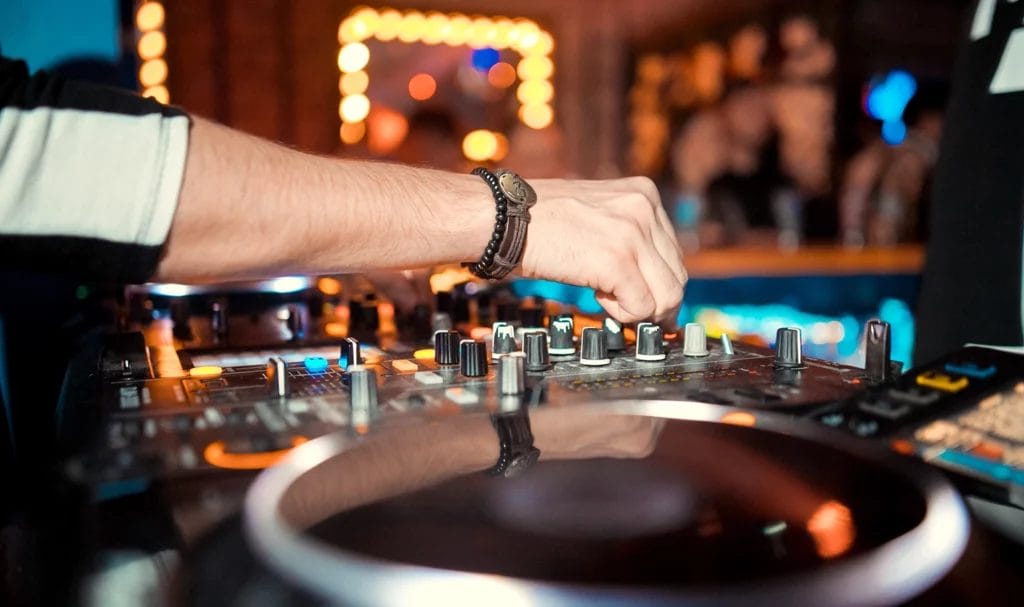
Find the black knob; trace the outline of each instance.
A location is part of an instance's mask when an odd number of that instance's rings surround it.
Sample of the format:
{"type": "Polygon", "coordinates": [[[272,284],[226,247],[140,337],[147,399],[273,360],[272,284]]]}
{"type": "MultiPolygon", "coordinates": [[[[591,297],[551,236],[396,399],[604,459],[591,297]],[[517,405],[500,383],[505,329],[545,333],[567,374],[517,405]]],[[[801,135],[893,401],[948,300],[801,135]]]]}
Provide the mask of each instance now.
{"type": "Polygon", "coordinates": [[[873,383],[883,383],[892,379],[891,366],[891,328],[889,323],[879,320],[870,320],[867,325],[865,335],[865,374],[868,380],[873,383]]]}
{"type": "Polygon", "coordinates": [[[602,329],[594,327],[588,327],[583,329],[581,337],[580,361],[581,365],[594,366],[606,365],[610,363],[607,350],[604,333],[602,329]]]}
{"type": "Polygon", "coordinates": [[[486,346],[484,342],[466,339],[461,341],[459,345],[460,351],[460,370],[462,374],[467,377],[483,377],[487,375],[488,369],[486,346]]]}
{"type": "Polygon", "coordinates": [[[663,332],[660,326],[652,323],[640,323],[637,328],[636,359],[639,361],[659,361],[664,360],[666,356],[663,339],[663,332]]]}
{"type": "Polygon", "coordinates": [[[555,355],[571,355],[575,353],[575,348],[573,340],[573,326],[571,320],[563,319],[554,319],[549,328],[551,339],[549,353],[555,355]]]}
{"type": "Polygon", "coordinates": [[[523,306],[519,311],[521,322],[521,326],[524,328],[543,328],[544,311],[542,306],[523,306]]]}
{"type": "Polygon", "coordinates": [[[524,350],[526,357],[526,371],[542,371],[551,367],[548,350],[547,335],[545,331],[530,331],[525,334],[524,339],[524,350]]]}
{"type": "Polygon", "coordinates": [[[801,330],[798,328],[788,328],[784,327],[777,330],[775,350],[776,348],[775,366],[782,368],[794,368],[803,366],[802,353],[802,341],[801,330]]]}
{"type": "Polygon", "coordinates": [[[434,333],[434,359],[437,364],[442,365],[455,365],[459,364],[459,351],[461,338],[458,332],[453,330],[442,330],[434,333]]]}
{"type": "Polygon", "coordinates": [[[279,357],[273,357],[268,360],[266,367],[266,378],[268,393],[273,397],[287,397],[290,393],[290,381],[287,370],[287,364],[283,358],[279,357]]]}
{"type": "Polygon", "coordinates": [[[625,350],[626,346],[622,323],[613,318],[607,317],[603,323],[603,330],[605,338],[606,346],[609,351],[620,351],[625,350]]]}
{"type": "Polygon", "coordinates": [[[504,354],[516,352],[515,330],[513,326],[505,322],[499,322],[493,324],[492,335],[492,354],[496,358],[504,354]]]}
{"type": "Polygon", "coordinates": [[[359,341],[353,337],[347,337],[341,344],[339,355],[339,367],[343,370],[347,370],[350,366],[362,364],[361,351],[359,341]]]}

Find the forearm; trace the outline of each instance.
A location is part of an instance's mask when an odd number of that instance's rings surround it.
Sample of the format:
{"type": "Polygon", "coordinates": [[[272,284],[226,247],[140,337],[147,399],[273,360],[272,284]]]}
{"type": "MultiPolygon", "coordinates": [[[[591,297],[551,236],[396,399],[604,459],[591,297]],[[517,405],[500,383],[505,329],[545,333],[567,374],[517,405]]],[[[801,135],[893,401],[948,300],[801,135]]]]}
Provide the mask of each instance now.
{"type": "Polygon", "coordinates": [[[207,281],[297,273],[335,273],[373,269],[418,267],[476,259],[484,249],[494,221],[494,203],[486,186],[478,177],[381,163],[333,159],[304,154],[201,119],[194,119],[181,196],[156,279],[172,281],[207,281]]]}

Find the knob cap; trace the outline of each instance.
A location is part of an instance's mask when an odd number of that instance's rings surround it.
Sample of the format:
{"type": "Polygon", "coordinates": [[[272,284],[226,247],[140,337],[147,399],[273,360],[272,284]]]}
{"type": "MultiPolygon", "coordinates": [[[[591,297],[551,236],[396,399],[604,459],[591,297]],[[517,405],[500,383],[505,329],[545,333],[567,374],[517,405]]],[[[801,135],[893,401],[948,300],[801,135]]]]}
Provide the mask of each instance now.
{"type": "Polygon", "coordinates": [[[647,322],[638,324],[637,331],[636,356],[637,361],[660,361],[666,359],[666,354],[663,341],[663,332],[660,326],[647,322]]]}
{"type": "Polygon", "coordinates": [[[350,378],[350,403],[353,425],[366,425],[375,415],[378,407],[377,378],[375,370],[362,365],[354,365],[349,368],[350,378]]]}
{"type": "Polygon", "coordinates": [[[512,353],[516,351],[515,330],[513,326],[505,322],[498,322],[493,324],[492,333],[492,356],[496,359],[502,355],[512,353]]]}
{"type": "Polygon", "coordinates": [[[442,365],[455,365],[459,364],[460,345],[461,337],[457,331],[451,330],[442,330],[434,333],[434,359],[437,364],[442,365]]]}
{"type": "Polygon", "coordinates": [[[869,382],[878,383],[883,383],[892,379],[891,366],[891,328],[889,323],[879,320],[870,320],[867,325],[865,335],[865,374],[869,382]]]}
{"type": "Polygon", "coordinates": [[[483,377],[487,375],[488,369],[486,346],[484,342],[468,339],[461,341],[459,345],[460,351],[460,370],[462,374],[467,377],[483,377]]]}
{"type": "Polygon", "coordinates": [[[524,390],[525,384],[525,377],[524,366],[525,354],[516,352],[501,357],[499,362],[498,377],[498,381],[499,395],[504,396],[521,394],[524,390]]]}
{"type": "Polygon", "coordinates": [[[340,345],[338,364],[342,370],[347,370],[350,366],[362,364],[360,341],[353,337],[347,337],[340,345]]]}
{"type": "Polygon", "coordinates": [[[707,348],[706,332],[703,326],[698,323],[689,323],[685,326],[684,335],[684,345],[683,352],[684,356],[695,357],[701,357],[708,356],[709,352],[707,348]]]}
{"type": "Polygon", "coordinates": [[[624,333],[622,324],[613,318],[608,317],[603,320],[603,329],[605,338],[606,346],[609,351],[620,351],[625,350],[626,346],[624,333]]]}
{"type": "Polygon", "coordinates": [[[775,350],[776,348],[775,366],[782,368],[793,368],[803,366],[802,355],[802,337],[800,328],[788,328],[784,327],[777,330],[775,350]]]}
{"type": "Polygon", "coordinates": [[[435,312],[431,317],[431,328],[433,333],[437,333],[438,331],[451,330],[453,329],[453,323],[450,315],[445,312],[435,312]]]}
{"type": "Polygon", "coordinates": [[[723,332],[720,337],[721,348],[721,352],[723,355],[730,356],[734,354],[734,349],[730,338],[727,333],[723,332]]]}
{"type": "Polygon", "coordinates": [[[571,320],[563,319],[554,319],[549,329],[551,338],[549,350],[550,354],[557,355],[571,355],[575,353],[575,346],[573,340],[573,325],[571,320]]]}
{"type": "Polygon", "coordinates": [[[279,357],[271,357],[268,361],[266,368],[267,388],[270,396],[282,398],[287,397],[290,393],[290,382],[287,370],[287,364],[283,358],[279,357]]]}
{"type": "Polygon", "coordinates": [[[581,365],[594,366],[598,366],[610,364],[603,330],[598,328],[590,327],[583,329],[581,338],[580,361],[581,365]]]}
{"type": "Polygon", "coordinates": [[[547,335],[545,331],[532,331],[526,333],[524,337],[524,350],[526,357],[526,371],[542,371],[551,367],[548,348],[547,335]]]}

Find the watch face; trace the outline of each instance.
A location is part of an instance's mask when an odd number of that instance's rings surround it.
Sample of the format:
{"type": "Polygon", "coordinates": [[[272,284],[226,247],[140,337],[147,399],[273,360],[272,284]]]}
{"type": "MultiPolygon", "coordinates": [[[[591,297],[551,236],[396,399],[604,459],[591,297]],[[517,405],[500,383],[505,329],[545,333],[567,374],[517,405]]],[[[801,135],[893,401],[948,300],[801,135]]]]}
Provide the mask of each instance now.
{"type": "Polygon", "coordinates": [[[527,452],[513,458],[511,462],[504,472],[504,476],[507,478],[517,477],[530,468],[538,460],[540,453],[539,449],[534,448],[527,452]]]}
{"type": "Polygon", "coordinates": [[[516,173],[509,171],[502,170],[497,172],[499,186],[503,193],[511,202],[530,206],[534,204],[537,199],[536,194],[532,187],[516,173]]]}

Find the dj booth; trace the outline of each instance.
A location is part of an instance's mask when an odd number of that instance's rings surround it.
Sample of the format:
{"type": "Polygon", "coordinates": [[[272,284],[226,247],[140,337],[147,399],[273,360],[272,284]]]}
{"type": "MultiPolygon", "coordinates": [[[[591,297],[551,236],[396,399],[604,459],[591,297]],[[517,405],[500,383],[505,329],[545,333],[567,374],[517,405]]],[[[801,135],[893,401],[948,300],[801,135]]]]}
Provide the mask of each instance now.
{"type": "Polygon", "coordinates": [[[74,360],[61,422],[72,445],[58,472],[75,536],[66,539],[71,600],[82,604],[607,605],[889,605],[1018,605],[1024,598],[1024,516],[1024,356],[973,346],[904,369],[891,355],[897,326],[877,319],[866,324],[863,367],[809,357],[801,329],[780,325],[768,345],[749,343],[692,322],[674,334],[652,324],[629,326],[554,299],[517,295],[518,286],[459,283],[406,315],[351,281],[289,279],[223,286],[147,285],[127,288],[116,302],[118,324],[74,360]]]}

